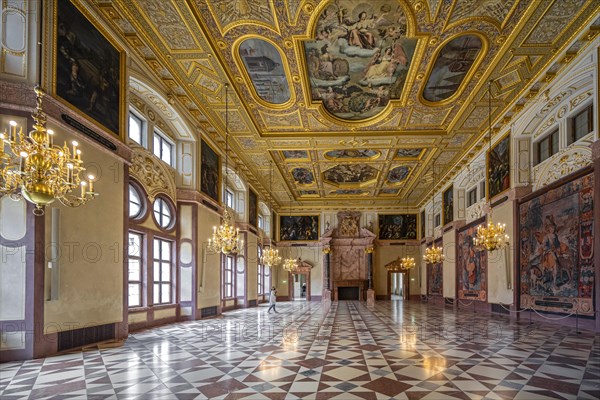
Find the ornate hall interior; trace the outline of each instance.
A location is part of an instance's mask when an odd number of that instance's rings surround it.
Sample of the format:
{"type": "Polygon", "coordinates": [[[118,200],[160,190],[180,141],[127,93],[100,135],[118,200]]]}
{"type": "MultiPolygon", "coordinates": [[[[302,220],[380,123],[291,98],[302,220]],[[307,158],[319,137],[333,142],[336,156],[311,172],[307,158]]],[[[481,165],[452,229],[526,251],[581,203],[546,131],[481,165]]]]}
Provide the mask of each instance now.
{"type": "Polygon", "coordinates": [[[0,11],[0,399],[600,399],[600,258],[594,257],[600,241],[595,200],[600,194],[600,2],[596,0],[3,0],[0,11]]]}

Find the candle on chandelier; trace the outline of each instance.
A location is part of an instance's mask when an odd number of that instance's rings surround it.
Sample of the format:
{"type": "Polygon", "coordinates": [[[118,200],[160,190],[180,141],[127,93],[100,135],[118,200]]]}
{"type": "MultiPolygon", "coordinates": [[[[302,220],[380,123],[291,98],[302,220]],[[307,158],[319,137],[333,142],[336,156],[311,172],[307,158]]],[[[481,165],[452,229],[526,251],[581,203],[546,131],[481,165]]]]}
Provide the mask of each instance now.
{"type": "Polygon", "coordinates": [[[89,183],[89,192],[92,193],[93,193],[93,182],[95,178],[94,175],[88,175],[89,183]]]}
{"type": "Polygon", "coordinates": [[[49,130],[51,129],[47,130],[48,138],[48,147],[53,147],[54,143],[54,134],[53,130],[49,130]]]}
{"type": "Polygon", "coordinates": [[[20,153],[20,161],[19,168],[20,172],[25,172],[26,160],[29,154],[23,151],[21,152],[20,153]]]}
{"type": "Polygon", "coordinates": [[[6,130],[5,133],[0,133],[0,154],[1,156],[4,152],[4,143],[6,130]]]}
{"type": "Polygon", "coordinates": [[[73,183],[74,178],[73,173],[73,164],[69,163],[67,165],[67,182],[69,183],[73,183]]]}
{"type": "Polygon", "coordinates": [[[12,142],[16,141],[17,134],[16,129],[17,125],[16,121],[11,120],[10,122],[9,120],[9,124],[12,128],[12,132],[11,133],[9,129],[9,140],[14,141],[12,142]]]}
{"type": "Polygon", "coordinates": [[[73,157],[75,158],[77,153],[77,149],[78,143],[77,141],[72,141],[73,151],[73,157]]]}
{"type": "Polygon", "coordinates": [[[82,198],[85,197],[86,191],[86,185],[87,185],[86,181],[82,181],[81,184],[81,196],[82,198]]]}

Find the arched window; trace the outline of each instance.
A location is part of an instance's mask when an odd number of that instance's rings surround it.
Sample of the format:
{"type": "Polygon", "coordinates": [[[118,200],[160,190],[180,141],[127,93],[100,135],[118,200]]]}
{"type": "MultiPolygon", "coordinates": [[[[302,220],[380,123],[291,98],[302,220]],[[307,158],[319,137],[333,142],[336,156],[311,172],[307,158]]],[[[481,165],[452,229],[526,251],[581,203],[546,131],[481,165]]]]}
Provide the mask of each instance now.
{"type": "Polygon", "coordinates": [[[166,200],[160,197],[157,197],[154,203],[153,207],[154,217],[156,222],[161,228],[165,229],[169,229],[172,225],[174,221],[173,214],[173,209],[166,200]]]}

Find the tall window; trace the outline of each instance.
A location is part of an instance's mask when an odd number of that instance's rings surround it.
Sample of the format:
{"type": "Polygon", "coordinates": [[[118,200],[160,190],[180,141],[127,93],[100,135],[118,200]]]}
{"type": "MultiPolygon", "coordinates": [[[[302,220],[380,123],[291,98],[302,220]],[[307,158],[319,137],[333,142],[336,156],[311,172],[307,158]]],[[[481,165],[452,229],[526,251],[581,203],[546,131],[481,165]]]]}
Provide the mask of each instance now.
{"type": "Polygon", "coordinates": [[[226,206],[229,208],[233,209],[233,201],[234,195],[232,191],[228,189],[226,189],[226,206]]]}
{"type": "Polygon", "coordinates": [[[559,150],[559,133],[558,129],[545,137],[537,143],[537,163],[539,164],[553,155],[559,150]]]}
{"type": "Polygon", "coordinates": [[[477,201],[477,187],[474,188],[467,192],[467,207],[469,207],[476,203],[477,201]]]}
{"type": "Polygon", "coordinates": [[[258,228],[260,229],[264,229],[264,217],[263,219],[262,215],[258,215],[258,228]]]}
{"type": "Polygon", "coordinates": [[[172,242],[155,238],[153,242],[153,304],[164,304],[172,302],[171,288],[172,282],[171,254],[172,242]]]}
{"type": "Polygon", "coordinates": [[[143,124],[143,120],[132,112],[129,112],[129,128],[128,135],[131,140],[141,145],[144,145],[143,124]]]}
{"type": "Polygon", "coordinates": [[[166,201],[158,196],[155,201],[153,206],[153,210],[156,222],[162,228],[166,229],[170,227],[172,222],[172,211],[170,207],[166,201]]]}
{"type": "Polygon", "coordinates": [[[261,294],[269,294],[271,286],[271,268],[267,266],[263,266],[263,293],[261,294]]]}
{"type": "Polygon", "coordinates": [[[590,105],[570,119],[569,138],[569,145],[579,140],[585,136],[593,130],[593,120],[592,105],[590,105]]]}
{"type": "Polygon", "coordinates": [[[233,297],[234,271],[234,260],[233,256],[228,256],[225,258],[225,262],[222,276],[223,284],[223,296],[225,299],[233,297]]]}
{"type": "Polygon", "coordinates": [[[153,153],[163,161],[169,165],[173,167],[173,153],[174,145],[166,136],[155,130],[154,133],[154,140],[153,153]]]}
{"type": "Polygon", "coordinates": [[[264,269],[265,267],[261,261],[263,253],[263,250],[261,246],[257,246],[258,264],[258,274],[257,278],[258,282],[258,292],[256,292],[260,295],[263,294],[264,290],[264,269]]]}
{"type": "Polygon", "coordinates": [[[486,195],[486,184],[485,180],[483,181],[481,181],[479,185],[479,198],[480,200],[484,198],[486,195]]]}
{"type": "Polygon", "coordinates": [[[440,225],[441,223],[441,216],[439,213],[434,216],[434,222],[435,222],[434,226],[436,227],[440,225]]]}
{"type": "Polygon", "coordinates": [[[128,237],[128,307],[138,307],[142,306],[142,240],[143,238],[141,234],[129,232],[128,237]]]}

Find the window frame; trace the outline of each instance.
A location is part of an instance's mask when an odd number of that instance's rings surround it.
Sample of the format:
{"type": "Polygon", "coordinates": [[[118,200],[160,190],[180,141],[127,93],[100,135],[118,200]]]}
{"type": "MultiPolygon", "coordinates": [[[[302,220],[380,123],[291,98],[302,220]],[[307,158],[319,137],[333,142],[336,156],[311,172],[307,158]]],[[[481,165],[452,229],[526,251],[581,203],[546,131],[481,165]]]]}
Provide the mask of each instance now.
{"type": "Polygon", "coordinates": [[[226,207],[231,208],[229,209],[235,210],[235,192],[227,187],[225,189],[225,203],[226,207]],[[229,201],[231,198],[231,204],[229,201]]]}
{"type": "Polygon", "coordinates": [[[144,243],[146,237],[143,233],[132,230],[128,230],[127,269],[127,305],[128,309],[132,309],[144,307],[144,298],[143,285],[145,276],[144,272],[146,268],[144,257],[145,252],[144,249],[145,248],[144,243]],[[139,260],[139,280],[130,280],[129,259],[139,260]],[[131,235],[139,236],[139,255],[132,256],[130,253],[129,248],[131,242],[129,241],[131,235]],[[129,301],[130,297],[130,285],[139,285],[139,304],[135,305],[131,305],[129,301]]]}
{"type": "Polygon", "coordinates": [[[148,123],[146,119],[142,115],[142,114],[130,108],[128,116],[128,121],[127,138],[133,142],[145,148],[147,147],[147,129],[148,123]],[[132,117],[138,121],[140,125],[140,142],[137,141],[131,138],[130,132],[131,126],[130,121],[132,117]]]}
{"type": "Polygon", "coordinates": [[[148,211],[148,203],[146,194],[142,187],[136,182],[130,179],[128,186],[129,193],[128,196],[128,215],[130,220],[135,221],[139,221],[143,220],[146,216],[148,211]],[[137,214],[132,216],[130,212],[131,204],[131,193],[132,189],[138,196],[140,201],[140,209],[137,214]]]}
{"type": "Polygon", "coordinates": [[[174,260],[174,253],[173,248],[174,244],[173,240],[157,236],[154,236],[152,246],[152,287],[152,305],[166,305],[175,303],[175,294],[174,285],[175,281],[174,260]],[[169,296],[168,301],[162,301],[163,297],[163,287],[168,284],[169,290],[169,296]],[[167,243],[169,250],[169,256],[168,260],[163,257],[163,243],[167,243]],[[163,269],[165,263],[169,271],[169,280],[163,280],[163,269]],[[156,294],[155,292],[157,284],[159,289],[158,299],[161,301],[155,302],[156,294]],[[157,261],[158,262],[159,272],[158,270],[159,279],[157,281],[156,266],[157,261]],[[159,259],[156,258],[157,244],[158,241],[158,245],[159,259]]]}
{"type": "MultiPolygon", "coordinates": [[[[158,228],[165,231],[172,231],[176,223],[176,213],[175,208],[170,200],[163,196],[157,196],[152,204],[152,216],[155,223],[158,228]],[[157,211],[155,210],[155,206],[159,201],[162,202],[169,211],[171,220],[168,224],[164,225],[161,224],[162,218],[165,214],[161,212],[158,213],[161,215],[161,219],[159,220],[156,215],[157,211]]],[[[162,207],[159,209],[164,210],[164,208],[162,207]]]]}
{"type": "Polygon", "coordinates": [[[436,213],[434,216],[434,228],[440,226],[441,226],[441,213],[436,213]]]}
{"type": "Polygon", "coordinates": [[[535,150],[536,161],[535,165],[540,164],[549,159],[554,155],[560,150],[560,138],[559,129],[555,128],[545,135],[538,140],[535,144],[535,150]],[[548,156],[542,159],[541,150],[542,144],[548,142],[548,156]],[[556,149],[554,149],[553,140],[555,134],[557,143],[556,145],[556,149]]]}
{"type": "Polygon", "coordinates": [[[593,103],[591,103],[586,106],[582,108],[576,113],[568,119],[568,145],[575,143],[594,131],[593,110],[593,103]],[[577,118],[587,112],[587,132],[578,136],[576,129],[577,125],[576,124],[577,118]]]}
{"type": "Polygon", "coordinates": [[[237,272],[235,264],[235,257],[230,254],[222,257],[222,278],[221,280],[222,300],[232,300],[236,298],[235,291],[235,276],[237,272]],[[231,282],[226,280],[228,270],[230,272],[231,282]],[[231,291],[228,296],[227,289],[229,287],[231,291]]]}
{"type": "Polygon", "coordinates": [[[478,188],[479,187],[475,186],[468,190],[466,195],[467,201],[467,208],[475,204],[479,201],[479,198],[477,194],[478,188]],[[471,199],[471,194],[473,194],[473,199],[471,199]]]}
{"type": "Polygon", "coordinates": [[[166,164],[174,168],[175,168],[175,142],[167,135],[155,127],[153,131],[153,144],[152,153],[158,158],[166,164]],[[163,157],[163,145],[165,142],[168,146],[169,150],[169,161],[166,161],[163,157]],[[157,154],[156,143],[158,137],[158,145],[159,149],[157,154]]]}

